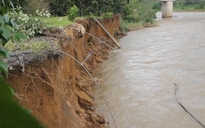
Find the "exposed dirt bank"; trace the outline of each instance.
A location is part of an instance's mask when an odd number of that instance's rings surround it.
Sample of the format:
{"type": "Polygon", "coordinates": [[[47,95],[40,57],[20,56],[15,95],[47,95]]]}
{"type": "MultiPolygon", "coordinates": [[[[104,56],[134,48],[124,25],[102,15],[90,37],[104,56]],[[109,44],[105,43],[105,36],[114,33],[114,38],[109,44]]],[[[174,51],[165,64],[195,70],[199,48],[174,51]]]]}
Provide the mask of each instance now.
{"type": "MultiPolygon", "coordinates": [[[[22,63],[26,59],[25,54],[21,55],[22,61],[20,58],[18,64],[14,65],[9,72],[8,83],[12,85],[17,96],[18,101],[26,108],[32,110],[32,114],[40,120],[46,126],[50,128],[99,128],[104,127],[105,120],[102,114],[95,113],[95,108],[94,97],[91,91],[91,87],[94,83],[81,66],[72,58],[59,53],[59,52],[55,50],[48,54],[43,54],[44,58],[38,59],[34,59],[31,61],[26,61],[23,66],[22,63]]],[[[85,33],[84,37],[76,30],[71,27],[67,27],[64,31],[67,37],[68,35],[72,38],[62,38],[58,40],[61,45],[61,50],[73,56],[81,62],[82,62],[91,51],[94,54],[83,64],[91,73],[105,58],[106,60],[109,48],[105,44],[101,43],[85,33]]],[[[82,24],[88,33],[89,32],[113,46],[114,45],[107,35],[93,19],[86,19],[85,20],[77,22],[82,24]]],[[[115,18],[105,19],[101,21],[110,34],[117,38],[121,33],[119,26],[120,17],[116,16],[115,18]]],[[[55,35],[60,33],[53,32],[55,35]]]]}

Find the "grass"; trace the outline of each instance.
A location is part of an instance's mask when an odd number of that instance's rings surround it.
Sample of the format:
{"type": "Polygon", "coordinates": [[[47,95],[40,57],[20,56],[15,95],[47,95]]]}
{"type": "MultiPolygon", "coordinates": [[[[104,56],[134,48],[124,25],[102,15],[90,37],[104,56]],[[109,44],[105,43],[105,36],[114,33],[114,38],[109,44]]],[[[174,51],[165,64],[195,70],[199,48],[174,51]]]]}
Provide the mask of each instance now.
{"type": "MultiPolygon", "coordinates": [[[[57,27],[66,26],[74,23],[74,21],[72,21],[68,20],[68,17],[66,16],[62,17],[50,17],[48,18],[38,17],[40,20],[45,21],[47,22],[49,27],[57,27]]],[[[98,19],[110,18],[113,13],[107,13],[103,14],[103,16],[94,16],[98,19]]],[[[94,18],[90,15],[86,15],[83,17],[76,17],[75,20],[81,20],[87,18],[94,18]]]]}
{"type": "Polygon", "coordinates": [[[174,6],[174,8],[173,8],[175,12],[183,12],[181,11],[186,12],[200,12],[205,11],[205,8],[199,8],[199,5],[180,5],[178,6],[174,6]]]}
{"type": "MultiPolygon", "coordinates": [[[[82,20],[88,18],[94,18],[90,15],[86,15],[83,17],[76,17],[75,20],[82,20]]],[[[95,16],[95,18],[99,19],[103,19],[105,17],[99,16],[95,16]]]]}
{"type": "MultiPolygon", "coordinates": [[[[40,20],[45,21],[47,22],[49,27],[56,27],[67,26],[74,23],[74,21],[72,21],[68,20],[67,16],[63,16],[65,17],[52,17],[46,18],[38,17],[40,20]]],[[[87,16],[81,17],[76,17],[75,20],[81,20],[87,18],[92,18],[92,16],[88,15],[87,16]]],[[[103,17],[101,16],[96,16],[98,17],[94,16],[99,19],[103,19],[103,17]]]]}
{"type": "MultiPolygon", "coordinates": [[[[31,39],[23,41],[20,43],[13,42],[9,41],[5,46],[6,49],[11,52],[18,51],[28,50],[32,51],[36,51],[44,49],[50,49],[52,44],[52,47],[57,47],[58,43],[57,45],[55,41],[55,43],[51,44],[51,42],[44,40],[32,38],[31,39]]],[[[65,17],[51,17],[47,18],[43,17],[36,17],[43,21],[46,21],[49,28],[50,27],[60,27],[67,26],[74,23],[74,21],[70,21],[67,16],[63,16],[65,17]]],[[[74,20],[79,20],[87,18],[92,18],[92,16],[85,16],[83,17],[78,17],[74,20]]],[[[95,18],[102,19],[103,19],[103,17],[97,17],[95,18]]]]}
{"type": "MultiPolygon", "coordinates": [[[[32,52],[35,52],[40,50],[53,48],[58,47],[58,42],[52,41],[52,40],[50,41],[43,38],[44,39],[41,39],[37,37],[34,37],[27,40],[23,40],[22,42],[19,43],[10,41],[3,47],[6,49],[10,52],[21,51],[28,50],[32,52]]],[[[50,27],[58,27],[67,26],[74,23],[74,21],[72,21],[68,20],[67,16],[63,16],[65,17],[51,17],[47,18],[43,17],[36,17],[38,18],[42,21],[46,21],[49,28],[50,27]]],[[[92,18],[92,16],[85,16],[83,17],[78,17],[74,20],[81,20],[87,18],[92,18]]],[[[102,19],[103,19],[103,17],[97,17],[95,18],[102,19]]]]}
{"type": "Polygon", "coordinates": [[[23,40],[23,41],[19,43],[10,41],[7,43],[6,44],[4,47],[6,49],[10,52],[21,51],[28,50],[32,52],[39,52],[37,51],[41,50],[45,49],[43,50],[54,48],[58,48],[58,42],[54,40],[47,40],[43,38],[41,39],[36,38],[32,38],[28,40],[23,40]]]}
{"type": "Polygon", "coordinates": [[[134,29],[140,29],[144,27],[144,26],[142,21],[138,22],[129,22],[125,21],[125,24],[126,26],[129,30],[134,29]]]}
{"type": "MultiPolygon", "coordinates": [[[[111,18],[113,14],[114,13],[108,12],[103,14],[100,16],[96,16],[95,14],[95,18],[100,19],[111,18]]],[[[78,17],[74,19],[76,20],[80,20],[88,18],[92,18],[94,17],[90,15],[86,15],[82,17],[78,17]]]]}
{"type": "MultiPolygon", "coordinates": [[[[43,18],[39,18],[40,20],[45,21],[48,23],[48,27],[58,27],[67,26],[74,23],[74,21],[72,21],[68,20],[67,16],[63,16],[65,17],[55,17],[43,18]]],[[[93,16],[87,16],[83,17],[78,17],[74,19],[76,20],[81,20],[85,18],[90,18],[93,16]]],[[[97,17],[95,18],[104,19],[101,17],[97,17]]]]}
{"type": "Polygon", "coordinates": [[[49,27],[56,27],[65,26],[69,25],[73,23],[73,21],[69,21],[67,17],[68,16],[63,16],[65,17],[55,17],[43,18],[39,18],[40,20],[45,21],[47,22],[49,27]]]}
{"type": "Polygon", "coordinates": [[[38,51],[43,49],[47,49],[51,48],[50,44],[45,42],[38,42],[22,43],[17,43],[9,42],[3,47],[5,48],[9,51],[11,52],[20,51],[28,50],[33,51],[38,51]]]}
{"type": "Polygon", "coordinates": [[[142,21],[137,22],[133,22],[123,21],[121,19],[121,24],[120,22],[121,25],[120,26],[123,31],[124,32],[128,32],[128,31],[141,29],[147,27],[153,27],[158,25],[157,22],[157,21],[152,22],[154,23],[147,22],[149,23],[145,23],[142,21]]]}

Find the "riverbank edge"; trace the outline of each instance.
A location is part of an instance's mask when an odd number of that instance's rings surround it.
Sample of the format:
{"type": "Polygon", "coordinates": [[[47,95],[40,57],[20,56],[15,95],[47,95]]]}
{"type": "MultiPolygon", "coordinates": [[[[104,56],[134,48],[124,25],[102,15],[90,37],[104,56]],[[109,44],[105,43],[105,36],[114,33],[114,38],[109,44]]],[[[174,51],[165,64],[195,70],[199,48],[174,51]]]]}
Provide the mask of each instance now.
{"type": "MultiPolygon", "coordinates": [[[[94,84],[87,72],[83,69],[79,63],[75,61],[72,56],[81,62],[92,52],[93,53],[84,64],[85,68],[91,73],[107,58],[109,47],[100,41],[88,35],[83,35],[79,28],[73,25],[65,27],[64,32],[69,39],[57,37],[60,47],[57,52],[53,51],[49,54],[45,53],[44,54],[36,53],[36,58],[25,62],[25,57],[27,53],[19,55],[16,60],[17,65],[10,65],[9,75],[7,81],[13,88],[15,93],[20,97],[16,97],[16,98],[20,104],[24,106],[24,108],[31,110],[33,115],[38,119],[46,126],[50,128],[62,127],[77,128],[81,127],[86,128],[94,127],[103,128],[107,123],[103,115],[95,112],[96,106],[94,102],[94,97],[92,93],[91,88],[94,84]],[[62,52],[68,53],[71,57],[62,54],[62,52]],[[39,57],[43,55],[43,59],[39,57]],[[62,51],[60,55],[59,50],[62,51]]],[[[83,25],[86,31],[102,40],[113,47],[115,46],[111,40],[109,39],[107,35],[93,19],[77,20],[77,22],[83,25]]],[[[100,20],[104,25],[104,27],[108,30],[110,34],[116,38],[123,36],[120,27],[120,16],[113,16],[115,17],[100,20]]],[[[54,35],[60,34],[57,32],[53,32],[54,35]]]]}

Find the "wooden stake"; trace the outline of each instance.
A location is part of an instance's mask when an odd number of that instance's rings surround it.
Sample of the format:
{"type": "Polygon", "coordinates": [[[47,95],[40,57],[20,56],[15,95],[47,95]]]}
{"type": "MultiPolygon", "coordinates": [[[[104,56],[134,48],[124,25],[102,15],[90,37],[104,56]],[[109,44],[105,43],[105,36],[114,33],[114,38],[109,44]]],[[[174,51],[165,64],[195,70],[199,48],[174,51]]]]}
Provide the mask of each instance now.
{"type": "Polygon", "coordinates": [[[118,48],[121,48],[120,44],[118,43],[114,37],[113,38],[111,34],[110,36],[110,34],[102,24],[95,18],[91,12],[89,12],[90,14],[94,19],[106,33],[112,40],[118,48]]]}

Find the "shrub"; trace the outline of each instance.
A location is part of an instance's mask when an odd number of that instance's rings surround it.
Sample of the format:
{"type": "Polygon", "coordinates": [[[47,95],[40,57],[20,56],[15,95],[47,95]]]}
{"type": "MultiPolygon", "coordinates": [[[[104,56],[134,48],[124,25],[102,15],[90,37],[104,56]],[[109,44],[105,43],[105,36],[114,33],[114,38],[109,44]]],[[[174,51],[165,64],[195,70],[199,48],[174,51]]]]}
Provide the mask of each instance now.
{"type": "Polygon", "coordinates": [[[74,4],[70,1],[72,0],[50,0],[50,13],[53,15],[62,16],[66,16],[67,15],[67,11],[71,6],[72,5],[74,4]]]}
{"type": "Polygon", "coordinates": [[[14,28],[18,25],[10,18],[8,14],[7,14],[10,9],[10,7],[12,3],[10,3],[7,1],[1,0],[3,1],[0,1],[0,33],[0,79],[3,79],[3,74],[7,75],[8,71],[8,67],[7,66],[2,59],[4,58],[8,58],[10,57],[8,51],[2,47],[10,40],[13,40],[17,42],[20,42],[22,38],[23,40],[25,37],[25,35],[21,33],[16,32],[14,28]]]}
{"type": "Polygon", "coordinates": [[[161,9],[161,3],[159,1],[158,3],[154,3],[152,7],[152,9],[157,10],[155,11],[160,11],[161,9]]]}
{"type": "MultiPolygon", "coordinates": [[[[39,18],[35,17],[33,17],[30,13],[30,15],[23,13],[22,9],[19,7],[14,9],[12,9],[14,10],[10,12],[9,15],[12,19],[14,21],[19,25],[16,27],[15,28],[16,31],[24,33],[29,37],[35,36],[34,35],[43,32],[41,31],[47,27],[46,22],[47,21],[41,21],[39,18]]],[[[50,15],[51,14],[47,11],[43,10],[42,11],[36,10],[36,16],[43,17],[49,17],[50,15]]]]}
{"type": "Polygon", "coordinates": [[[103,14],[103,18],[111,18],[113,15],[113,13],[111,12],[106,12],[103,14]]]}
{"type": "Polygon", "coordinates": [[[67,11],[68,19],[72,21],[77,17],[79,11],[78,7],[74,5],[74,6],[70,8],[71,9],[67,11]]]}
{"type": "Polygon", "coordinates": [[[11,0],[16,8],[16,6],[21,6],[24,13],[25,12],[28,14],[36,15],[36,10],[44,10],[42,9],[49,11],[50,9],[50,0],[11,0]]]}

